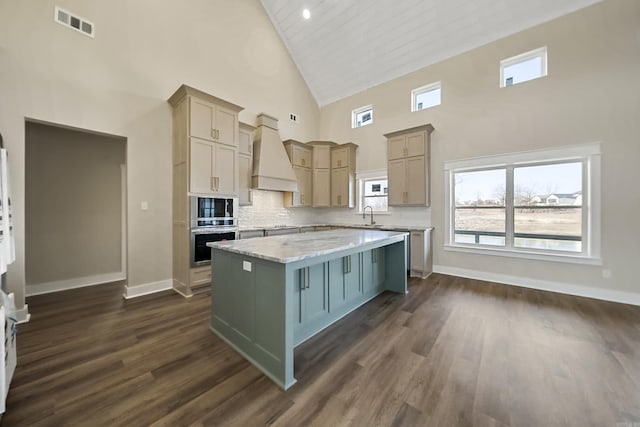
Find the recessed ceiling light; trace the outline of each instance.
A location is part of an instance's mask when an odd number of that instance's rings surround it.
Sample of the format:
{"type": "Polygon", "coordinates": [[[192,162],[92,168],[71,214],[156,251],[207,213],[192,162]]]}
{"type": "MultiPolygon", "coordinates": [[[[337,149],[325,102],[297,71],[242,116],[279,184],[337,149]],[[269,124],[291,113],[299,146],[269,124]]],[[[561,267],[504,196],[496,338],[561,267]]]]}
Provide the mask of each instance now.
{"type": "Polygon", "coordinates": [[[305,8],[302,13],[303,18],[308,20],[310,18],[311,14],[309,10],[305,8]]]}

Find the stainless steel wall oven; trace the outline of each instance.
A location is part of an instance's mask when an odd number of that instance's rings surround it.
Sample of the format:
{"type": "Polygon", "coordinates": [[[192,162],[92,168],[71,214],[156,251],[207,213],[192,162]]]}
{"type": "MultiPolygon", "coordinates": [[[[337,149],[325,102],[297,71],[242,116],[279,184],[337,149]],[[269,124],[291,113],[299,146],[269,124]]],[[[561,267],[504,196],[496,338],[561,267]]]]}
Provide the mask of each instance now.
{"type": "Polygon", "coordinates": [[[208,243],[229,240],[236,240],[238,231],[237,224],[238,198],[215,198],[190,196],[190,259],[191,267],[195,267],[209,265],[211,260],[211,249],[205,245],[208,243]]]}

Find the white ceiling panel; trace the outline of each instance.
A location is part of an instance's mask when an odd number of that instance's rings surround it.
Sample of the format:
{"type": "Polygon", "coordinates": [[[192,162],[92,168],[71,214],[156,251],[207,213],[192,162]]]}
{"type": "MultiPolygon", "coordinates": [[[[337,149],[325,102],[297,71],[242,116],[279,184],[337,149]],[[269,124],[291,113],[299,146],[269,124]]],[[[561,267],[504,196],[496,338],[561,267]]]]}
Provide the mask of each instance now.
{"type": "Polygon", "coordinates": [[[487,43],[587,6],[602,0],[361,0],[260,0],[320,106],[325,105],[487,43]],[[311,10],[311,18],[307,21],[301,16],[304,8],[311,10]]]}

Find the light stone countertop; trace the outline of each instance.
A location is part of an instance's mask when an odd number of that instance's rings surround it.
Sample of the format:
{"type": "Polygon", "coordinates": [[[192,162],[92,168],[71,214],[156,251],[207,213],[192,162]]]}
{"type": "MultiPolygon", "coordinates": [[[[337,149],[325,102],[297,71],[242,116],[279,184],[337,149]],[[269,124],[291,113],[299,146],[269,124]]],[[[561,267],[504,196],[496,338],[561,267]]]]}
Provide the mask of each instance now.
{"type": "Polygon", "coordinates": [[[392,231],[420,231],[433,230],[433,227],[427,226],[418,226],[412,225],[408,226],[396,225],[391,225],[377,224],[373,226],[362,224],[305,224],[301,225],[290,225],[284,226],[280,225],[262,226],[239,226],[239,231],[252,231],[286,229],[290,229],[312,227],[339,227],[357,229],[392,231]]]}
{"type": "Polygon", "coordinates": [[[342,229],[338,230],[322,231],[317,232],[266,237],[257,239],[249,239],[207,243],[207,246],[257,258],[283,263],[288,263],[357,247],[370,243],[378,243],[385,242],[390,244],[404,239],[407,233],[389,231],[350,229],[342,229]]]}

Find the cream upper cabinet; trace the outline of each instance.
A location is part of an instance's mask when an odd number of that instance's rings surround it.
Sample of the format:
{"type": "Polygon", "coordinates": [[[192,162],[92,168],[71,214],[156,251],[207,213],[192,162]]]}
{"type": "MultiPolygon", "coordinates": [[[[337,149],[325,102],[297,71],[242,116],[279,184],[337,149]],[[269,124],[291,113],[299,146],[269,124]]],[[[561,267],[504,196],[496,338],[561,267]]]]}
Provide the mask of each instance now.
{"type": "Polygon", "coordinates": [[[314,145],[313,150],[313,167],[319,169],[329,169],[331,165],[330,145],[314,145]]]}
{"type": "Polygon", "coordinates": [[[253,155],[253,141],[254,137],[255,127],[244,123],[239,123],[239,141],[238,150],[239,154],[253,155]]]}
{"type": "Polygon", "coordinates": [[[427,153],[426,148],[426,140],[427,136],[424,131],[418,131],[396,136],[388,139],[388,160],[424,155],[427,153]]]}
{"type": "Polygon", "coordinates": [[[350,143],[335,146],[330,148],[331,158],[331,207],[346,207],[351,208],[355,207],[355,181],[356,159],[356,153],[357,145],[350,143]]]}
{"type": "Polygon", "coordinates": [[[331,207],[331,148],[338,145],[331,141],[311,141],[308,145],[312,146],[312,153],[313,173],[312,178],[313,194],[312,207],[331,207]]]}
{"type": "Polygon", "coordinates": [[[293,166],[299,166],[309,168],[312,166],[311,158],[312,156],[310,148],[302,147],[294,144],[288,145],[288,153],[290,150],[290,160],[293,166]]]}
{"type": "Polygon", "coordinates": [[[402,159],[388,161],[388,205],[403,205],[406,191],[406,179],[407,177],[405,171],[406,161],[402,159]]]}
{"type": "Polygon", "coordinates": [[[237,113],[230,109],[224,107],[195,97],[190,97],[190,135],[194,137],[235,146],[238,144],[238,130],[237,113]]]}
{"type": "Polygon", "coordinates": [[[389,206],[430,206],[430,135],[434,128],[429,124],[426,125],[386,134],[388,149],[388,168],[389,206]]]}
{"type": "Polygon", "coordinates": [[[236,196],[238,191],[237,184],[237,156],[236,149],[232,147],[195,138],[191,138],[190,151],[190,192],[193,193],[217,195],[232,197],[236,196]]]}
{"type": "Polygon", "coordinates": [[[331,206],[336,207],[349,207],[350,196],[349,198],[350,183],[347,168],[331,169],[331,206]]]}
{"type": "Polygon", "coordinates": [[[253,168],[253,143],[255,127],[244,123],[239,123],[238,167],[239,172],[238,185],[238,201],[240,206],[252,205],[252,189],[251,191],[253,168]]]}
{"type": "Polygon", "coordinates": [[[334,148],[336,149],[331,150],[331,168],[340,168],[348,166],[349,156],[349,148],[347,147],[334,148]]]}
{"type": "Polygon", "coordinates": [[[292,140],[287,140],[283,142],[288,156],[293,167],[295,173],[298,186],[298,192],[285,192],[284,197],[284,204],[288,207],[305,207],[312,206],[313,199],[312,190],[313,192],[312,177],[312,147],[298,141],[292,140]]]}
{"type": "Polygon", "coordinates": [[[290,193],[285,193],[285,206],[289,207],[296,206],[312,206],[312,169],[299,166],[293,166],[293,170],[297,180],[299,191],[290,193]],[[286,196],[289,195],[290,199],[286,196]]]}
{"type": "Polygon", "coordinates": [[[313,168],[313,196],[312,207],[329,207],[331,204],[331,176],[330,169],[326,168],[318,169],[313,168]]]}

